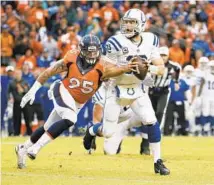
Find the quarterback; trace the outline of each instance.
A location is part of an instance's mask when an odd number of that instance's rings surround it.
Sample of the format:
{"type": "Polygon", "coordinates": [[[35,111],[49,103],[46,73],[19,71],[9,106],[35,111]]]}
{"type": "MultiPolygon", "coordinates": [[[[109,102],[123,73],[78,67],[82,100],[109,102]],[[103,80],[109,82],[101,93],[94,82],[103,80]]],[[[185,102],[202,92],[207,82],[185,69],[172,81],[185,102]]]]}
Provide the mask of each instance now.
{"type": "MultiPolygon", "coordinates": [[[[161,132],[150,100],[147,93],[144,92],[142,88],[142,80],[136,77],[135,73],[131,72],[132,73],[125,73],[110,79],[106,96],[106,100],[104,110],[103,124],[97,124],[91,127],[87,130],[83,141],[85,149],[89,150],[93,140],[96,135],[103,136],[106,138],[110,138],[115,133],[121,109],[121,106],[130,106],[130,107],[134,113],[144,125],[148,126],[148,137],[154,158],[154,169],[155,173],[159,173],[162,175],[168,175],[170,172],[163,163],[160,154],[160,148],[161,132]]],[[[109,38],[106,44],[107,53],[107,57],[114,61],[116,65],[121,66],[127,65],[128,62],[133,58],[137,56],[141,58],[142,60],[147,62],[149,71],[152,74],[159,75],[163,75],[164,71],[164,63],[158,51],[159,41],[157,36],[148,32],[144,32],[145,28],[146,18],[143,12],[138,9],[131,9],[126,12],[121,20],[121,29],[120,27],[121,34],[116,35],[109,38]]]]}

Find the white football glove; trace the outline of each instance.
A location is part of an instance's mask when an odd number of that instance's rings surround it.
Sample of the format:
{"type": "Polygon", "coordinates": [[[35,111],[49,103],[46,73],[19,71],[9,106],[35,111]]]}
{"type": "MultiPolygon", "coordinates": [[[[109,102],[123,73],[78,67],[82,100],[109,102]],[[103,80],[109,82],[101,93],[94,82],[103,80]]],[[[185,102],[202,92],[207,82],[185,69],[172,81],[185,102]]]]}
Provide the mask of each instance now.
{"type": "Polygon", "coordinates": [[[41,86],[42,86],[40,82],[36,81],[31,88],[25,95],[22,99],[20,105],[22,109],[30,100],[30,105],[32,105],[35,99],[35,97],[36,93],[41,86]]]}

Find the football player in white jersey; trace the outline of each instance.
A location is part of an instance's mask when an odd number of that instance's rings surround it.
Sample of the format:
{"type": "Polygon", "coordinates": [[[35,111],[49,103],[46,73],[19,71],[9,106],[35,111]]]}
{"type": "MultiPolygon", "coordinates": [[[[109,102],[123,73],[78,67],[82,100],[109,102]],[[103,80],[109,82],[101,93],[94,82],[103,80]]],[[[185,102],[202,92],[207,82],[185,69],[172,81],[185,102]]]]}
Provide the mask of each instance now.
{"type": "Polygon", "coordinates": [[[203,135],[208,135],[210,130],[210,125],[209,124],[213,122],[214,112],[214,61],[210,61],[208,65],[209,71],[210,72],[204,73],[202,79],[200,87],[198,94],[199,97],[201,97],[202,113],[202,117],[203,135]]]}
{"type": "MultiPolygon", "coordinates": [[[[198,67],[195,71],[196,83],[196,94],[198,94],[201,82],[205,73],[207,72],[209,60],[207,57],[200,57],[198,61],[198,67]]],[[[194,111],[196,118],[196,133],[199,133],[199,135],[202,131],[202,122],[204,122],[204,119],[202,115],[202,108],[201,101],[202,103],[201,97],[196,97],[193,103],[194,111]]]]}
{"type": "MultiPolygon", "coordinates": [[[[104,111],[103,125],[96,124],[88,129],[84,138],[84,146],[86,150],[90,149],[91,143],[94,137],[97,135],[103,136],[107,138],[111,137],[114,133],[117,125],[120,113],[120,106],[129,106],[143,124],[148,125],[148,137],[153,155],[154,155],[154,167],[155,173],[159,173],[162,175],[169,175],[170,171],[164,165],[160,155],[160,148],[161,132],[150,100],[148,94],[143,92],[141,85],[142,81],[137,78],[133,73],[128,73],[112,79],[107,91],[106,100],[104,111]]],[[[107,57],[114,60],[118,66],[126,65],[133,57],[138,56],[147,61],[149,65],[149,69],[150,73],[158,75],[163,75],[164,71],[164,63],[158,51],[159,40],[157,36],[149,32],[145,32],[146,17],[142,11],[138,9],[131,9],[126,12],[121,20],[121,34],[116,35],[109,38],[106,44],[107,52],[107,57]],[[151,62],[154,65],[150,65],[151,62]]]]}
{"type": "Polygon", "coordinates": [[[193,104],[196,94],[196,85],[197,81],[195,76],[194,74],[195,70],[193,66],[192,65],[188,65],[184,67],[183,71],[183,75],[181,77],[189,86],[190,88],[191,89],[186,92],[187,100],[185,103],[185,116],[186,118],[189,122],[190,127],[189,130],[190,133],[194,134],[196,130],[195,120],[195,116],[194,111],[193,104]]]}

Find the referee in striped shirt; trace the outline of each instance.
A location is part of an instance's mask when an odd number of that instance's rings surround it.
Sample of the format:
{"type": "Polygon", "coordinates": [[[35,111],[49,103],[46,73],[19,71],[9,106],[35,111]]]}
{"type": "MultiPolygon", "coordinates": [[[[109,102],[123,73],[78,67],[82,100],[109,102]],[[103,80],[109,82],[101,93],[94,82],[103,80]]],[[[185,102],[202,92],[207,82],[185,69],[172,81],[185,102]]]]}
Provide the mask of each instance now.
{"type": "MultiPolygon", "coordinates": [[[[163,116],[166,111],[166,109],[168,102],[170,94],[170,91],[169,86],[172,80],[176,81],[175,82],[175,89],[179,89],[179,85],[178,82],[181,66],[177,63],[173,62],[169,60],[169,49],[166,47],[160,47],[159,50],[161,56],[164,61],[165,65],[165,71],[163,76],[155,76],[153,77],[154,81],[154,86],[150,88],[149,89],[149,94],[153,107],[154,110],[156,114],[157,119],[160,124],[164,121],[163,116]]],[[[146,128],[143,125],[143,138],[141,144],[141,148],[140,153],[143,154],[150,154],[149,147],[148,136],[146,128]]]]}

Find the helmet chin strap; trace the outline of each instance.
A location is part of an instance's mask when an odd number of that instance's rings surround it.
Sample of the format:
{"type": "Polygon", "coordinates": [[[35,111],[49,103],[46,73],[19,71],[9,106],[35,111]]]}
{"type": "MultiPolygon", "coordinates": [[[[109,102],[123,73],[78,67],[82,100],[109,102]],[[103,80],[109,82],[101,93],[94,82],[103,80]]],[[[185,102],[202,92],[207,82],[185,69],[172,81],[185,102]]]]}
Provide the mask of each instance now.
{"type": "Polygon", "coordinates": [[[132,36],[128,38],[133,41],[134,41],[134,37],[135,38],[140,34],[138,32],[134,32],[136,33],[132,36]]]}

